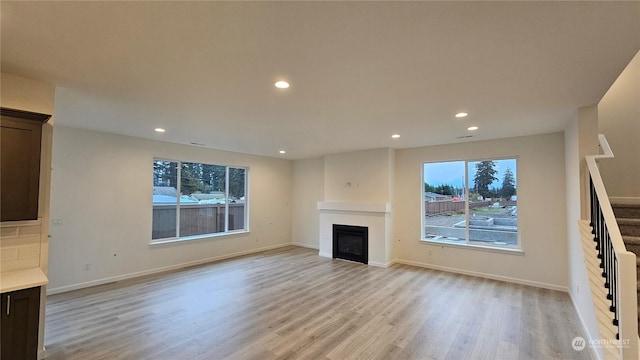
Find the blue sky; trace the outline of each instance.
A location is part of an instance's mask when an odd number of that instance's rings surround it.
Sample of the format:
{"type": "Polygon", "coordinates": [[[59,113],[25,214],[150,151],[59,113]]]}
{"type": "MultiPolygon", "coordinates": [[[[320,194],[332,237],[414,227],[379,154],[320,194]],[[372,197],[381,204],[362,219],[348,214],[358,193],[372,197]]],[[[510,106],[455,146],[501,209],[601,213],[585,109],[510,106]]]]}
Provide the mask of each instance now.
{"type": "MultiPolygon", "coordinates": [[[[463,187],[465,161],[453,161],[451,162],[424,163],[424,181],[434,186],[445,184],[452,185],[456,187],[463,187]]],[[[504,160],[495,160],[498,180],[493,183],[490,187],[500,187],[507,168],[511,168],[513,175],[517,180],[516,159],[506,159],[504,160]]],[[[469,162],[469,181],[472,182],[475,175],[475,162],[469,162]]]]}
{"type": "Polygon", "coordinates": [[[456,187],[463,187],[463,181],[465,173],[465,161],[456,161],[454,162],[448,162],[428,163],[424,164],[424,181],[429,184],[435,186],[445,184],[452,185],[456,187]]]}

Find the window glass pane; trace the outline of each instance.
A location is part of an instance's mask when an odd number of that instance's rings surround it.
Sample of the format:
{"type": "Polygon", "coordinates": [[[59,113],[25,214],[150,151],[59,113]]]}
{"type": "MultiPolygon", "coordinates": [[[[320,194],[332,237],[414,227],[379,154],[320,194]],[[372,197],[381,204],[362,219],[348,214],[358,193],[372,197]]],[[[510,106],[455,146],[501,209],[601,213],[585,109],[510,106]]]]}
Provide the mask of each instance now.
{"type": "Polygon", "coordinates": [[[185,237],[221,233],[228,231],[247,229],[247,205],[246,200],[247,170],[243,168],[232,168],[225,166],[176,161],[154,160],[152,240],[185,237]]]}
{"type": "Polygon", "coordinates": [[[240,168],[229,168],[229,199],[230,197],[229,206],[229,230],[238,230],[245,229],[245,217],[246,211],[245,207],[246,175],[246,169],[240,168]]]}
{"type": "Polygon", "coordinates": [[[425,223],[424,236],[425,240],[448,241],[459,243],[466,243],[465,210],[466,201],[465,188],[465,161],[454,161],[450,162],[426,163],[423,168],[424,194],[425,223]]]}
{"type": "Polygon", "coordinates": [[[226,198],[225,194],[226,184],[226,166],[182,162],[181,168],[180,207],[180,237],[225,232],[225,221],[224,217],[226,198]]]}
{"type": "Polygon", "coordinates": [[[469,191],[469,241],[490,245],[509,246],[517,246],[518,241],[517,232],[517,198],[516,159],[504,159],[500,160],[477,161],[468,163],[468,173],[470,186],[469,191]]]}
{"type": "Polygon", "coordinates": [[[153,194],[152,203],[153,207],[152,230],[152,239],[174,238],[177,237],[177,199],[178,163],[169,161],[154,160],[153,177],[153,194]]]}

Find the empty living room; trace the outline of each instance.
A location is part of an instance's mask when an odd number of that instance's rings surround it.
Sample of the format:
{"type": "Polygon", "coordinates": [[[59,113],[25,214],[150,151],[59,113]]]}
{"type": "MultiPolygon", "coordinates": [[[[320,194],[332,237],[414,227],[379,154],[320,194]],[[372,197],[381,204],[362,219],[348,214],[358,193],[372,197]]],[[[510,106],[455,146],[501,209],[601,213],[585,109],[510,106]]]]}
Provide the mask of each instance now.
{"type": "Polygon", "coordinates": [[[600,235],[595,215],[610,213],[593,206],[597,193],[604,186],[612,199],[634,204],[640,197],[639,131],[640,2],[328,1],[245,1],[43,2],[3,1],[0,5],[1,114],[0,215],[1,358],[12,359],[624,359],[638,356],[635,258],[614,235],[600,235]],[[599,161],[603,186],[584,160],[608,150],[597,142],[605,136],[617,157],[599,161]]]}

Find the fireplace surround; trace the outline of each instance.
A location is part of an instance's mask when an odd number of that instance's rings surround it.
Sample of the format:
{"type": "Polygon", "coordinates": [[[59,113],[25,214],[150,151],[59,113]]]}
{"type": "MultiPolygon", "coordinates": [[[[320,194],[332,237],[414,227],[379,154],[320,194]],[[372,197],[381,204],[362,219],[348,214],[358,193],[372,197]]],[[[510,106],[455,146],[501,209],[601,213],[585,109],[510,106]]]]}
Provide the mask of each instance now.
{"type": "Polygon", "coordinates": [[[386,267],[392,263],[391,220],[391,207],[389,203],[353,202],[320,201],[316,204],[319,211],[319,255],[328,258],[333,258],[333,224],[341,224],[351,226],[368,227],[368,232],[367,254],[368,260],[367,264],[371,266],[386,267]]]}

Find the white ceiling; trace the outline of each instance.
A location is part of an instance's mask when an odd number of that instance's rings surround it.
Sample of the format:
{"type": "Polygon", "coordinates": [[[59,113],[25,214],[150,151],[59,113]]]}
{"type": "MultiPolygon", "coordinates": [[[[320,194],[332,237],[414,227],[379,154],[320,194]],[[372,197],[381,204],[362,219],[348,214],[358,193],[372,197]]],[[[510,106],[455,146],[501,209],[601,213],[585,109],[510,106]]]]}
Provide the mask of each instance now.
{"type": "Polygon", "coordinates": [[[640,2],[140,2],[1,2],[1,71],[57,84],[55,124],[189,144],[195,142],[214,148],[279,157],[278,149],[288,150],[284,158],[298,159],[340,152],[383,147],[402,148],[562,131],[578,107],[596,104],[640,47],[640,2]],[[272,83],[283,78],[292,84],[288,91],[275,88],[272,83]],[[453,115],[461,110],[471,113],[466,119],[455,119],[453,115]],[[168,129],[163,135],[153,132],[156,126],[168,129]],[[465,129],[472,125],[480,126],[474,133],[465,129]],[[391,140],[392,133],[401,133],[401,139],[391,140]],[[457,139],[468,134],[473,138],[457,139]]]}

